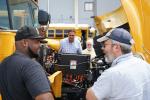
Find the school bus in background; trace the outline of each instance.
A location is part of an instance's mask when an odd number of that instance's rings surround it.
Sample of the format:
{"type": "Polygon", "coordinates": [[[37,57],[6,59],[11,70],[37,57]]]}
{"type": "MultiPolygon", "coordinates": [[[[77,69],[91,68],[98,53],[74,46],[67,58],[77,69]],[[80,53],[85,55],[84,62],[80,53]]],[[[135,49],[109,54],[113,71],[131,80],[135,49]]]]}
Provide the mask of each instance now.
{"type": "Polygon", "coordinates": [[[121,7],[120,7],[114,11],[111,12],[107,14],[99,16],[95,16],[94,18],[96,26],[99,32],[99,33],[103,33],[107,31],[107,29],[118,27],[122,27],[125,28],[130,31],[131,34],[135,42],[134,46],[133,47],[133,51],[135,55],[144,59],[150,63],[150,47],[149,43],[150,35],[150,25],[149,27],[150,19],[150,1],[148,0],[120,0],[121,2],[121,7]]]}
{"type": "MultiPolygon", "coordinates": [[[[38,22],[38,10],[37,0],[0,0],[0,64],[2,60],[12,54],[15,50],[15,37],[14,39],[17,29],[24,25],[36,27],[40,26],[38,22]]],[[[62,75],[61,71],[59,71],[55,73],[48,77],[51,83],[52,89],[53,92],[55,97],[61,97],[61,91],[62,75]],[[57,88],[56,86],[57,84],[57,88]]],[[[0,95],[0,100],[2,100],[1,96],[0,95]]],[[[44,16],[43,14],[41,17],[44,16]]],[[[46,14],[46,13],[47,12],[43,13],[46,14]]],[[[44,20],[43,22],[45,23],[44,20]]],[[[48,18],[48,15],[47,16],[48,18]]]]}
{"type": "Polygon", "coordinates": [[[76,24],[78,25],[74,24],[50,24],[47,32],[47,39],[46,39],[48,42],[48,46],[57,51],[59,50],[60,46],[60,40],[68,36],[69,35],[67,35],[70,30],[75,30],[76,35],[81,41],[83,49],[85,49],[86,44],[85,44],[87,39],[90,37],[92,38],[93,37],[96,35],[96,31],[95,33],[94,29],[90,30],[92,28],[87,24],[76,24]]]}

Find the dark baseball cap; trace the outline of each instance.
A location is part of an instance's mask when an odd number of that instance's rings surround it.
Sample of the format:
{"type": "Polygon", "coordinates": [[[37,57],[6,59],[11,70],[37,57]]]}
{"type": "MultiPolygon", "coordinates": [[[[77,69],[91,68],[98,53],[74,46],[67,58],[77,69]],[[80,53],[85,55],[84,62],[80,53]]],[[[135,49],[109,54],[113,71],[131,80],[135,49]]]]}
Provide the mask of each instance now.
{"type": "Polygon", "coordinates": [[[45,37],[40,36],[38,29],[33,27],[28,26],[24,26],[22,27],[16,32],[15,41],[18,41],[24,39],[37,39],[41,40],[45,39],[45,37]]]}
{"type": "Polygon", "coordinates": [[[134,44],[134,39],[133,41],[132,37],[128,31],[122,28],[117,28],[113,29],[106,33],[106,35],[96,40],[99,42],[102,42],[107,40],[110,39],[117,41],[121,43],[128,44],[126,45],[130,45],[134,44]]]}

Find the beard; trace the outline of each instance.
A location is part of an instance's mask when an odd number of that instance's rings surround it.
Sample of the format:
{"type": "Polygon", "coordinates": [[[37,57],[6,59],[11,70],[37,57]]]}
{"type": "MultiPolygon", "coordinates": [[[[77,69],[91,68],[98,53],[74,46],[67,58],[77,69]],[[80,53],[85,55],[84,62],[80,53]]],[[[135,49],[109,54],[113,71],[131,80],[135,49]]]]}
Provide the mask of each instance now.
{"type": "Polygon", "coordinates": [[[88,51],[91,51],[93,49],[91,48],[87,48],[88,51]]]}
{"type": "Polygon", "coordinates": [[[105,62],[109,64],[111,64],[115,59],[115,58],[112,54],[108,54],[104,56],[105,58],[105,62]]]}
{"type": "Polygon", "coordinates": [[[38,58],[39,57],[38,53],[34,53],[30,47],[28,45],[28,54],[30,58],[38,58]]]}

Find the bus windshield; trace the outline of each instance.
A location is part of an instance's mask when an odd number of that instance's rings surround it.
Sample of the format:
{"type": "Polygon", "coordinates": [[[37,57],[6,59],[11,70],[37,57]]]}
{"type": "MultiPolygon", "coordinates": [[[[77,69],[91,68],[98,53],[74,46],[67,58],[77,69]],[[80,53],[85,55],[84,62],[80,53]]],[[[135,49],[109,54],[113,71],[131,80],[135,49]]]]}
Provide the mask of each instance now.
{"type": "Polygon", "coordinates": [[[32,26],[38,26],[38,8],[35,2],[31,0],[4,0],[0,0],[0,27],[5,29],[6,28],[11,29],[9,28],[16,29],[20,28],[20,27],[25,25],[32,26]],[[7,1],[8,1],[8,5],[7,6],[7,1]],[[8,8],[10,9],[7,9],[8,8]]]}
{"type": "Polygon", "coordinates": [[[22,26],[24,25],[33,26],[32,18],[30,10],[30,6],[28,2],[27,1],[29,0],[9,0],[11,16],[12,19],[13,29],[17,29],[22,26]]]}
{"type": "Polygon", "coordinates": [[[1,29],[5,28],[3,29],[8,28],[11,27],[9,25],[8,12],[6,2],[6,0],[0,0],[0,29],[1,29]]]}

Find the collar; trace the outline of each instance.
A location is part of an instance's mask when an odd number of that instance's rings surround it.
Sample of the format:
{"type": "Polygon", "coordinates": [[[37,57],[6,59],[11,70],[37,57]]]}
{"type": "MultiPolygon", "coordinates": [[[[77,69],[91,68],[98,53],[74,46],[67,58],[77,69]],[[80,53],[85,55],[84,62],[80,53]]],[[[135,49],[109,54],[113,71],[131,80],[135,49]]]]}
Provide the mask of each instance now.
{"type": "Polygon", "coordinates": [[[14,52],[14,55],[19,55],[30,58],[30,57],[17,50],[14,52]]]}
{"type": "Polygon", "coordinates": [[[75,38],[73,42],[70,42],[68,37],[67,36],[67,41],[69,44],[73,44],[75,40],[75,38]]]}
{"type": "Polygon", "coordinates": [[[124,61],[131,58],[132,56],[133,58],[133,54],[131,53],[127,53],[129,54],[125,54],[118,57],[112,62],[111,67],[115,66],[116,65],[120,62],[124,61]]]}

